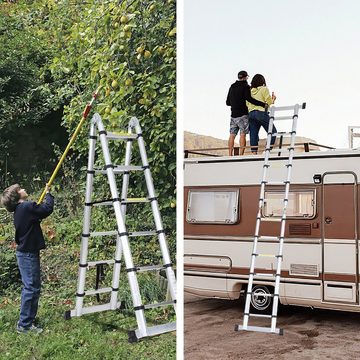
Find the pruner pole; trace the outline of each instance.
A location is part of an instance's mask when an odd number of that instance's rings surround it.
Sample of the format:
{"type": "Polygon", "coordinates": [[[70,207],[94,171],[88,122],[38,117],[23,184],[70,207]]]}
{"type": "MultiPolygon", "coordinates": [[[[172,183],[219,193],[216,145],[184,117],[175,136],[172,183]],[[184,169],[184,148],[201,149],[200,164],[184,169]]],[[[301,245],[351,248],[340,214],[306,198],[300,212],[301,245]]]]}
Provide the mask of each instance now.
{"type": "MultiPolygon", "coordinates": [[[[47,184],[49,187],[52,184],[58,172],[68,153],[76,138],[80,131],[82,126],[86,119],[91,109],[93,104],[97,97],[100,90],[100,85],[92,95],[92,99],[91,100],[86,106],[82,114],[82,116],[81,120],[77,126],[69,142],[52,174],[47,184]]],[[[46,188],[45,188],[42,193],[37,203],[38,204],[40,204],[43,200],[46,194],[46,188]]]]}

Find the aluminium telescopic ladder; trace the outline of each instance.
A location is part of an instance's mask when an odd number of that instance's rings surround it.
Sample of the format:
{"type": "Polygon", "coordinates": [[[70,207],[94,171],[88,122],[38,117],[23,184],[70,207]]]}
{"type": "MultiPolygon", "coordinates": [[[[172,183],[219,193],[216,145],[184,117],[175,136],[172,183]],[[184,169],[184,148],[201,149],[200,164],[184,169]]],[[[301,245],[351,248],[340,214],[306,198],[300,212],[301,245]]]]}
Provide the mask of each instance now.
{"type": "Polygon", "coordinates": [[[78,280],[75,309],[65,312],[65,319],[81,316],[85,314],[119,309],[121,305],[118,296],[122,254],[124,257],[126,270],[130,287],[138,329],[129,332],[129,342],[135,342],[142,338],[176,330],[176,322],[167,323],[150,327],[146,324],[145,310],[166,306],[173,306],[176,312],[176,280],[169,253],[151,173],[148,162],[141,128],[138,120],[134,117],[130,120],[127,133],[110,133],[106,131],[100,116],[96,112],[91,121],[89,143],[89,153],[86,184],[86,195],[84,211],[84,219],[81,245],[78,280]],[[143,304],[137,277],[137,272],[154,271],[159,271],[164,270],[166,274],[171,300],[152,304],[143,304]],[[162,264],[142,266],[134,265],[130,247],[129,239],[143,236],[157,236],[162,255],[162,264]],[[156,230],[128,232],[125,223],[126,205],[132,203],[146,203],[150,202],[156,230]],[[89,237],[116,235],[116,247],[114,260],[87,261],[89,237]],[[116,219],[117,227],[116,231],[104,231],[90,232],[91,207],[100,205],[108,205],[113,206],[116,219]],[[85,291],[85,285],[86,271],[91,267],[100,267],[105,264],[114,266],[111,287],[85,291]],[[148,198],[128,198],[129,177],[132,171],[143,171],[148,193],[148,198]],[[110,188],[112,199],[92,202],[94,175],[99,173],[106,175],[110,188]],[[109,140],[115,140],[126,141],[126,148],[124,165],[113,165],[111,159],[108,143],[109,140]],[[103,293],[111,293],[110,303],[83,307],[84,296],[98,296],[103,293]],[[96,141],[99,137],[105,164],[104,169],[94,169],[96,141]],[[137,140],[141,158],[142,166],[131,166],[132,146],[134,140],[137,140]],[[115,176],[117,174],[123,174],[122,182],[121,197],[119,197],[115,176]]]}
{"type": "Polygon", "coordinates": [[[293,163],[293,157],[295,149],[295,142],[298,114],[300,108],[305,109],[306,105],[304,102],[302,105],[296,104],[292,106],[277,107],[273,106],[270,109],[270,120],[267,134],[267,138],[260,191],[259,204],[256,220],[255,232],[251,257],[249,276],[246,297],[243,321],[243,325],[235,325],[235,331],[250,331],[272,333],[283,335],[283,329],[276,328],[277,320],[282,260],[283,260],[283,248],[285,232],[286,216],[287,207],[289,200],[289,195],[291,175],[293,163]],[[281,182],[271,182],[267,180],[268,171],[270,167],[270,155],[272,148],[271,141],[272,137],[277,135],[284,136],[290,136],[290,144],[288,148],[281,151],[288,151],[288,160],[286,165],[287,171],[286,180],[281,182]],[[258,296],[269,297],[273,298],[272,310],[272,314],[250,313],[251,299],[253,295],[253,282],[260,279],[275,280],[274,290],[273,293],[264,293],[258,296]],[[284,186],[284,194],[283,201],[282,216],[274,218],[270,217],[262,217],[262,211],[266,202],[265,195],[266,186],[271,186],[276,185],[284,186]],[[273,258],[276,264],[276,271],[271,273],[260,273],[256,272],[256,261],[258,257],[267,257],[273,258]],[[272,236],[260,235],[260,229],[262,221],[276,221],[280,223],[280,236],[272,236]],[[278,244],[278,254],[271,254],[261,253],[257,250],[259,241],[263,242],[270,241],[278,244]],[[292,130],[289,132],[278,132],[273,134],[274,120],[292,120],[292,130]],[[271,320],[271,325],[262,327],[248,325],[250,317],[266,318],[271,320]],[[275,116],[276,111],[293,111],[293,116],[275,116]]]}

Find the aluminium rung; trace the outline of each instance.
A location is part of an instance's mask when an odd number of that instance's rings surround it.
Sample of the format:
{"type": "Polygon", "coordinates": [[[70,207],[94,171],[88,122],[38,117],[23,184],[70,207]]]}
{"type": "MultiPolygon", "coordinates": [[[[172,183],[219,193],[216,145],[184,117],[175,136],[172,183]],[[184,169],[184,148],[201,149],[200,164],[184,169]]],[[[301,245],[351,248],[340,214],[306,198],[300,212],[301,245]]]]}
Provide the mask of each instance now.
{"type": "Polygon", "coordinates": [[[107,293],[112,291],[112,288],[110,287],[106,288],[104,288],[92,290],[85,291],[85,295],[94,295],[103,293],[107,293]]]}
{"type": "MultiPolygon", "coordinates": [[[[141,166],[115,166],[113,169],[114,174],[125,173],[123,172],[134,171],[139,171],[143,170],[143,167],[141,166]]],[[[101,170],[97,169],[96,168],[95,173],[100,174],[107,174],[107,170],[101,170]]]]}
{"type": "Polygon", "coordinates": [[[259,235],[258,240],[268,240],[272,241],[273,240],[278,241],[280,237],[276,236],[260,236],[259,235]]]}
{"type": "MultiPolygon", "coordinates": [[[[269,293],[271,294],[265,293],[261,294],[257,293],[254,295],[261,297],[259,296],[264,297],[270,297],[272,298],[276,295],[269,293]]],[[[253,294],[252,292],[251,294],[253,294]]],[[[276,296],[278,296],[277,294],[276,296]]]]}
{"type": "Polygon", "coordinates": [[[261,218],[261,221],[268,222],[281,222],[282,220],[282,218],[280,217],[265,217],[261,218]]]}
{"type": "Polygon", "coordinates": [[[151,201],[147,198],[127,198],[123,200],[121,200],[121,203],[143,203],[151,201]]]}
{"type": "Polygon", "coordinates": [[[273,315],[267,314],[263,314],[249,313],[248,316],[252,317],[265,318],[270,318],[271,320],[272,316],[273,315]]]}
{"type": "Polygon", "coordinates": [[[286,137],[290,137],[294,134],[291,132],[276,132],[271,134],[273,135],[271,136],[281,136],[286,137]]]}
{"type": "Polygon", "coordinates": [[[275,258],[278,256],[274,254],[267,254],[259,253],[255,255],[258,255],[256,256],[263,257],[268,257],[275,258]]]}
{"type": "Polygon", "coordinates": [[[243,325],[236,325],[235,327],[235,331],[252,331],[257,332],[272,333],[280,335],[283,335],[284,332],[283,329],[279,328],[275,328],[274,332],[270,327],[266,327],[250,326],[243,327],[243,325]]]}
{"type": "Polygon", "coordinates": [[[275,278],[276,274],[274,273],[254,273],[253,276],[256,277],[266,277],[275,278]]]}
{"type": "Polygon", "coordinates": [[[137,138],[137,134],[121,133],[113,133],[107,132],[106,138],[110,140],[122,140],[135,139],[137,138]]]}
{"type": "Polygon", "coordinates": [[[147,309],[157,308],[171,305],[174,305],[174,301],[167,301],[165,302],[161,302],[152,304],[148,304],[144,305],[144,308],[147,309]]]}
{"type": "Polygon", "coordinates": [[[266,182],[265,185],[270,186],[280,185],[283,186],[287,184],[283,181],[279,181],[275,182],[277,181],[274,181],[270,182],[266,182]]]}
{"type": "Polygon", "coordinates": [[[159,270],[164,269],[164,266],[162,265],[150,265],[146,266],[142,266],[136,267],[136,271],[138,272],[155,271],[159,270]]]}
{"type": "Polygon", "coordinates": [[[115,203],[112,201],[105,201],[98,203],[94,203],[93,206],[111,206],[115,203]]]}
{"type": "Polygon", "coordinates": [[[90,237],[108,236],[116,235],[119,233],[116,231],[102,231],[98,232],[92,232],[90,233],[90,237]]]}
{"type": "Polygon", "coordinates": [[[276,116],[274,117],[274,121],[281,120],[293,120],[293,115],[289,116],[276,116]]]}
{"type": "Polygon", "coordinates": [[[157,232],[155,231],[139,231],[135,232],[129,232],[129,237],[146,236],[152,236],[157,235],[157,232]]]}
{"type": "Polygon", "coordinates": [[[98,261],[91,261],[86,264],[88,265],[86,266],[91,267],[102,264],[106,264],[111,265],[109,264],[114,264],[114,260],[102,260],[98,261]]]}

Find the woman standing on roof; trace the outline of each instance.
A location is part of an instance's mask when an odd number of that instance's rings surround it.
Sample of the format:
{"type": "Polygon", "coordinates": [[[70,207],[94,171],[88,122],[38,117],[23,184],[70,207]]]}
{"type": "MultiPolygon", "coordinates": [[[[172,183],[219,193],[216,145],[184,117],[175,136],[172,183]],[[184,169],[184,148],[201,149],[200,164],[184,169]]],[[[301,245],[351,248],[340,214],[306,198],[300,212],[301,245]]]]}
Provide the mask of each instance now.
{"type": "MultiPolygon", "coordinates": [[[[259,131],[261,126],[268,132],[269,123],[270,119],[267,111],[267,107],[273,104],[277,98],[273,92],[271,96],[269,90],[266,86],[266,82],[264,77],[260,74],[255,74],[251,82],[251,97],[257,100],[264,102],[267,106],[266,108],[259,106],[254,105],[249,102],[247,102],[249,113],[250,146],[252,146],[251,150],[253,154],[257,154],[257,149],[259,138],[259,131]]],[[[271,139],[271,145],[273,145],[275,141],[276,137],[274,135],[271,139]]],[[[277,131],[274,125],[271,133],[275,133],[277,131]]]]}

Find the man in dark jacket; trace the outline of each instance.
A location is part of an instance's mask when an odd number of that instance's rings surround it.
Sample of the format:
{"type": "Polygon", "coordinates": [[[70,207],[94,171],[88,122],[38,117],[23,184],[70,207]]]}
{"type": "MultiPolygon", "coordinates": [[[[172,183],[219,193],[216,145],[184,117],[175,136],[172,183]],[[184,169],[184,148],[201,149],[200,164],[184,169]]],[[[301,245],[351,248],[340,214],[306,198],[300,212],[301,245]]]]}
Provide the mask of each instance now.
{"type": "Polygon", "coordinates": [[[249,131],[248,112],[246,101],[259,106],[265,107],[264,103],[252,98],[250,92],[250,87],[247,82],[248,76],[247,71],[240,71],[238,74],[238,80],[232,84],[229,90],[226,102],[226,105],[231,106],[231,111],[230,134],[228,142],[229,151],[229,155],[233,156],[234,141],[237,134],[240,130],[240,155],[243,155],[246,144],[246,135],[249,131]]]}
{"type": "Polygon", "coordinates": [[[4,190],[1,201],[5,208],[10,212],[14,212],[15,240],[17,244],[16,255],[23,285],[21,296],[21,301],[20,318],[17,325],[17,331],[20,333],[25,333],[29,331],[37,333],[43,332],[41,328],[37,327],[34,323],[37,312],[41,286],[40,275],[40,250],[45,248],[45,243],[42,231],[40,227],[41,220],[47,217],[53,212],[54,198],[49,192],[49,187],[46,185],[46,197],[43,203],[38,205],[36,202],[26,201],[28,194],[17,183],[4,190]]]}

